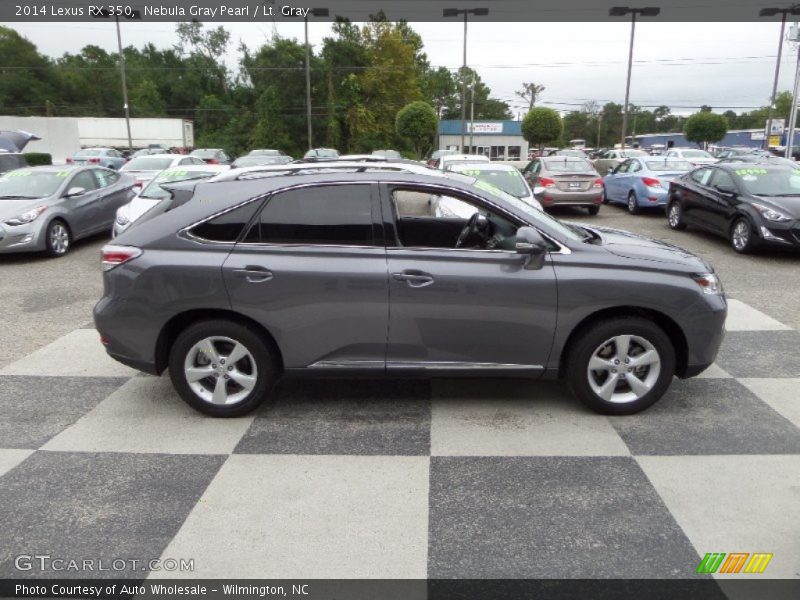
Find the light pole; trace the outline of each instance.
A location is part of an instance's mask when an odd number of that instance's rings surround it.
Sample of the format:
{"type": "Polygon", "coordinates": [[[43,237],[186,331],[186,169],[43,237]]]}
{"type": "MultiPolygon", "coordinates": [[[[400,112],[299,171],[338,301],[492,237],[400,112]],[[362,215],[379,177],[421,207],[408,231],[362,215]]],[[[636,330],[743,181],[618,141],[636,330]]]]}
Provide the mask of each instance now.
{"type": "MultiPolygon", "coordinates": [[[[116,25],[120,69],[123,99],[123,105],[126,124],[128,143],[128,149],[131,153],[133,149],[130,119],[130,110],[129,106],[124,53],[121,38],[121,33],[119,19],[120,13],[116,10],[113,15],[116,25]]],[[[141,19],[141,13],[138,11],[130,11],[124,12],[121,15],[127,19],[141,19]]],[[[109,10],[104,9],[93,18],[110,18],[112,15],[109,10]]]]}
{"type": "Polygon", "coordinates": [[[466,79],[467,57],[467,23],[469,14],[477,16],[486,16],[489,12],[489,8],[453,9],[443,9],[443,17],[456,17],[463,14],[464,18],[463,60],[462,75],[461,112],[461,150],[463,151],[465,142],[466,118],[466,79]]]}
{"type": "Polygon", "coordinates": [[[638,15],[652,17],[656,16],[660,14],[660,8],[656,7],[633,8],[620,6],[610,8],[609,13],[610,16],[622,16],[631,15],[631,30],[628,61],[628,66],[625,97],[621,138],[621,146],[624,150],[625,146],[629,108],[629,97],[632,67],[632,60],[634,43],[636,19],[638,15]]]}
{"type": "Polygon", "coordinates": [[[473,147],[474,125],[474,105],[475,83],[475,77],[473,76],[471,87],[471,92],[470,96],[471,100],[470,107],[470,150],[469,154],[473,154],[473,147]]]}
{"type": "MultiPolygon", "coordinates": [[[[796,68],[789,122],[789,128],[786,146],[784,154],[786,158],[793,158],[794,133],[796,125],[797,109],[798,93],[800,89],[800,44],[798,47],[797,64],[796,68]]],[[[800,29],[796,23],[791,29],[789,37],[791,42],[800,42],[800,29]]]]}
{"type": "MultiPolygon", "coordinates": [[[[304,18],[305,44],[305,72],[306,94],[306,106],[307,126],[308,148],[310,151],[313,147],[311,112],[311,94],[310,71],[310,46],[308,36],[308,11],[304,18]]],[[[316,17],[325,17],[329,15],[329,9],[325,8],[314,8],[309,12],[316,17]]]]}
{"type": "Polygon", "coordinates": [[[771,17],[781,14],[781,24],[779,42],[772,90],[768,112],[764,148],[769,148],[769,139],[771,135],[773,114],[776,98],[782,52],[782,48],[784,39],[785,26],[788,14],[795,15],[800,14],[800,7],[794,5],[788,8],[764,8],[759,11],[759,17],[771,17]]]}

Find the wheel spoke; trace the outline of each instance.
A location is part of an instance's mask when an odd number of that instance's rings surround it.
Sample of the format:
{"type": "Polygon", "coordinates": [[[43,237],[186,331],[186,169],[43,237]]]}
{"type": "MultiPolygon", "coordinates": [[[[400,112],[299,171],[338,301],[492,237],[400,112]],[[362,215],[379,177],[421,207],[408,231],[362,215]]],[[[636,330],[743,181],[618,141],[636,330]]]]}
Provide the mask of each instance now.
{"type": "Polygon", "coordinates": [[[625,379],[630,387],[632,392],[639,398],[640,398],[644,395],[650,390],[650,386],[649,386],[641,380],[633,373],[625,373],[625,379]]]}
{"type": "Polygon", "coordinates": [[[628,354],[630,345],[631,337],[630,335],[621,335],[614,338],[616,349],[616,359],[623,361],[628,358],[628,354]]]}
{"type": "Polygon", "coordinates": [[[236,344],[230,354],[226,359],[231,366],[243,358],[249,355],[247,349],[240,343],[236,343],[236,344]]]}
{"type": "Polygon", "coordinates": [[[215,404],[225,404],[228,398],[227,393],[227,381],[222,377],[218,377],[216,383],[213,394],[212,401],[215,404]]]}
{"type": "Polygon", "coordinates": [[[210,338],[207,338],[200,343],[199,348],[209,361],[218,365],[220,357],[215,346],[210,338]]]}
{"type": "Polygon", "coordinates": [[[256,382],[256,377],[246,374],[235,369],[228,373],[231,379],[237,383],[243,388],[248,391],[252,390],[255,386],[256,382]]]}
{"type": "Polygon", "coordinates": [[[598,394],[602,399],[607,401],[611,399],[617,384],[617,378],[609,373],[609,377],[597,391],[598,394]]]}
{"type": "Polygon", "coordinates": [[[613,361],[604,359],[596,355],[590,359],[589,365],[589,369],[595,371],[608,371],[615,367],[613,361]]]}
{"type": "Polygon", "coordinates": [[[190,384],[200,380],[208,377],[214,375],[214,371],[210,365],[206,367],[191,367],[186,369],[185,372],[187,380],[190,384]]]}
{"type": "Polygon", "coordinates": [[[634,368],[653,364],[659,361],[659,357],[657,352],[653,350],[649,350],[644,353],[630,359],[629,367],[634,368]]]}

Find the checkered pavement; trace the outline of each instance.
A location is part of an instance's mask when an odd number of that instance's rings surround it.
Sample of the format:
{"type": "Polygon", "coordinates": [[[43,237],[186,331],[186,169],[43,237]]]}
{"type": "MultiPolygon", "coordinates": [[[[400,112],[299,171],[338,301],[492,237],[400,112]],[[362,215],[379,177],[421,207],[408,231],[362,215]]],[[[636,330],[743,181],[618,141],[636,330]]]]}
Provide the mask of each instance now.
{"type": "MultiPolygon", "coordinates": [[[[607,577],[690,578],[705,552],[773,552],[767,574],[782,578],[800,578],[800,334],[744,303],[731,299],[727,335],[716,364],[699,378],[674,382],[666,397],[640,415],[609,418],[587,412],[560,383],[510,380],[367,381],[284,381],[275,402],[244,418],[217,421],[194,412],[175,396],[168,379],[141,375],[107,358],[92,329],[79,329],[0,370],[0,578],[41,575],[15,571],[13,557],[37,552],[68,558],[194,558],[195,571],[172,576],[266,578],[602,578],[607,577]]],[[[113,576],[143,577],[146,573],[122,571],[113,576]]]]}

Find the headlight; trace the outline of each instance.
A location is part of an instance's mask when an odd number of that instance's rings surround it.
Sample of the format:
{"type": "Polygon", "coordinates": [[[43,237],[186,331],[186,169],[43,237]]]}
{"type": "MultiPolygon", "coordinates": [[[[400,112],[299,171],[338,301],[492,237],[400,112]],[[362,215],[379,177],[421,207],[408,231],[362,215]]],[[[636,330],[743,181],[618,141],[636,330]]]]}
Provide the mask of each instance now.
{"type": "Polygon", "coordinates": [[[6,224],[13,226],[17,226],[29,223],[33,221],[45,211],[48,207],[41,206],[6,221],[6,224]]]}
{"type": "Polygon", "coordinates": [[[784,222],[792,220],[792,218],[778,211],[763,205],[753,203],[752,206],[758,210],[762,217],[770,221],[777,222],[784,222]]]}
{"type": "Polygon", "coordinates": [[[722,286],[718,277],[714,274],[702,274],[693,276],[694,281],[703,289],[703,293],[708,294],[718,294],[722,293],[722,286]]]}

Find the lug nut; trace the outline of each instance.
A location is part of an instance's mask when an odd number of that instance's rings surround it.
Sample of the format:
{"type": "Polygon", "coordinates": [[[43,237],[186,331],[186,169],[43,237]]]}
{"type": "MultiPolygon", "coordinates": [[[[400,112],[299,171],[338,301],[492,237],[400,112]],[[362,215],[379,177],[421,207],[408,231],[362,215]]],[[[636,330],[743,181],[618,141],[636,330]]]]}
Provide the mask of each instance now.
{"type": "Polygon", "coordinates": [[[611,372],[613,373],[617,373],[617,369],[612,369],[611,372]]]}
{"type": "Polygon", "coordinates": [[[224,365],[225,363],[225,359],[221,359],[220,361],[221,362],[219,363],[224,365]]]}
{"type": "Polygon", "coordinates": [[[617,358],[614,362],[614,364],[618,364],[616,365],[620,364],[620,360],[618,359],[617,358]]]}
{"type": "Polygon", "coordinates": [[[216,364],[212,364],[212,368],[215,369],[217,368],[217,365],[216,364]]]}
{"type": "Polygon", "coordinates": [[[625,359],[625,364],[629,364],[630,363],[630,359],[625,359]]]}
{"type": "Polygon", "coordinates": [[[233,370],[233,366],[228,366],[228,371],[232,371],[233,370]]]}
{"type": "Polygon", "coordinates": [[[224,374],[224,379],[227,380],[230,378],[227,374],[225,376],[224,374]]]}

